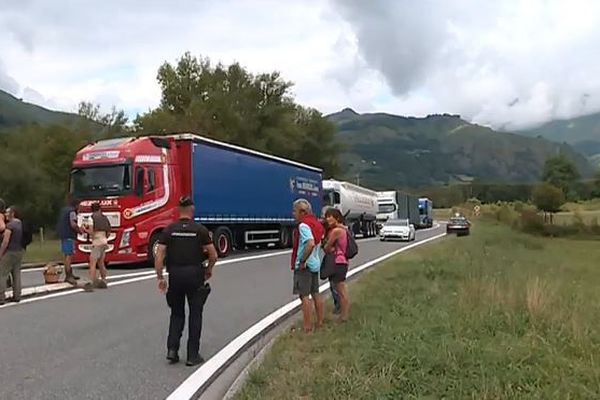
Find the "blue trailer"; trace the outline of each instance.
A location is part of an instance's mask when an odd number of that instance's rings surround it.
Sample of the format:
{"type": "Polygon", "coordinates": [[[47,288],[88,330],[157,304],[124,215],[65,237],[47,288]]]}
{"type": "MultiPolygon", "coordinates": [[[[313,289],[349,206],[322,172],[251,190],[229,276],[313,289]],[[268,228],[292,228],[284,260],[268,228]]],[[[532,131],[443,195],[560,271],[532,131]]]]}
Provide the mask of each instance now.
{"type": "Polygon", "coordinates": [[[419,198],[418,202],[419,212],[419,221],[417,227],[420,228],[429,228],[433,226],[433,205],[431,200],[427,198],[419,198]]]}
{"type": "Polygon", "coordinates": [[[233,248],[244,248],[274,244],[282,248],[290,247],[292,243],[292,231],[296,223],[292,214],[292,203],[302,197],[310,202],[314,211],[317,215],[322,208],[322,169],[278,157],[200,137],[193,137],[191,153],[191,189],[196,208],[196,219],[212,230],[217,250],[221,256],[225,255],[233,248]]]}

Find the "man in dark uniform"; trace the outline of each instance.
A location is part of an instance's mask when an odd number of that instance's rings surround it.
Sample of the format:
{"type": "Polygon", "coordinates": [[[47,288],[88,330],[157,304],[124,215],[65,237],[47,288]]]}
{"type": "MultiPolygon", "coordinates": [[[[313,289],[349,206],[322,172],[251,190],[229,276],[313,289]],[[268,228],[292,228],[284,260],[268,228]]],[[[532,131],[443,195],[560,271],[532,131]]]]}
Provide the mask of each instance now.
{"type": "Polygon", "coordinates": [[[188,197],[182,197],[179,202],[180,220],[170,225],[161,233],[155,258],[155,269],[157,274],[159,291],[166,294],[167,302],[171,310],[167,347],[167,358],[172,364],[179,361],[178,351],[181,337],[185,323],[185,301],[187,297],[190,312],[188,324],[189,331],[187,349],[187,360],[186,365],[191,366],[199,365],[204,361],[199,353],[203,307],[211,288],[206,282],[212,275],[213,268],[217,260],[217,254],[207,228],[193,221],[194,207],[192,200],[188,197]],[[168,285],[163,276],[163,267],[166,263],[169,279],[168,285]],[[203,266],[208,259],[208,266],[203,266]]]}

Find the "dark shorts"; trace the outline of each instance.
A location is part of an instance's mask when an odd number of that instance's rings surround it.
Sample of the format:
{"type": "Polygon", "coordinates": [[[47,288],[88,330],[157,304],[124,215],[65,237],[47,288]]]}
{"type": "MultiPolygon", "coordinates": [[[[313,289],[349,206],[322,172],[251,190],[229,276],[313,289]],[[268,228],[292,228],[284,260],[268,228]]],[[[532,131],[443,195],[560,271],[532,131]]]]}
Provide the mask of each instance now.
{"type": "Polygon", "coordinates": [[[336,264],[334,276],[333,274],[330,278],[330,280],[334,283],[344,282],[346,280],[346,276],[348,271],[348,265],[342,264],[336,264]]]}
{"type": "Polygon", "coordinates": [[[298,295],[303,297],[308,296],[311,294],[319,294],[319,272],[312,272],[307,269],[303,270],[295,270],[293,278],[293,294],[298,295]]]}
{"type": "Polygon", "coordinates": [[[74,249],[75,251],[74,244],[74,239],[64,239],[62,240],[61,241],[61,250],[62,254],[66,256],[70,256],[74,255],[74,249]]]}

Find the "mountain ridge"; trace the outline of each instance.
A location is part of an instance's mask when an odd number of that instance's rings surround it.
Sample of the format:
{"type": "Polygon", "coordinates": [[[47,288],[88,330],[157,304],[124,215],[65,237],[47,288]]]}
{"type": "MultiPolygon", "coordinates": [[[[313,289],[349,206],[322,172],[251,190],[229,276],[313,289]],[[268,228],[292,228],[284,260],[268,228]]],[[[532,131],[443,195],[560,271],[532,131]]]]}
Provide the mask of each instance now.
{"type": "Polygon", "coordinates": [[[566,144],[552,142],[542,138],[528,137],[515,133],[501,132],[463,120],[456,114],[432,114],[425,117],[407,117],[384,113],[373,113],[359,114],[351,110],[346,109],[326,116],[338,129],[338,137],[346,149],[341,161],[347,179],[361,181],[376,188],[393,187],[413,187],[449,184],[457,181],[468,182],[474,180],[505,182],[533,182],[540,179],[545,160],[553,155],[562,154],[573,161],[584,176],[590,175],[592,169],[587,159],[566,144]]]}

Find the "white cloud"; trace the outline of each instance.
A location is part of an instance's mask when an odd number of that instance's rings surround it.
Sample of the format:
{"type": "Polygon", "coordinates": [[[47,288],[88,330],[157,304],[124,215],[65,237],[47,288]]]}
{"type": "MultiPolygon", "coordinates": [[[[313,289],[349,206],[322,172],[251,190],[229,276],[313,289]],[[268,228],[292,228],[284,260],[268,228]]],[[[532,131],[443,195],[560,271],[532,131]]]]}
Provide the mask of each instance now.
{"type": "Polygon", "coordinates": [[[106,110],[114,105],[131,113],[144,111],[159,104],[160,93],[156,80],[157,67],[164,61],[172,62],[186,51],[226,63],[238,61],[254,72],[280,70],[285,78],[295,82],[294,92],[299,102],[330,112],[349,106],[361,111],[383,111],[408,115],[451,112],[480,123],[513,128],[553,119],[600,110],[600,56],[595,50],[600,40],[600,3],[590,0],[500,0],[496,1],[462,0],[443,1],[423,0],[311,0],[288,2],[273,0],[151,0],[142,2],[131,0],[80,1],[56,0],[22,0],[4,5],[0,11],[0,88],[42,105],[72,111],[80,100],[100,102],[106,110]]]}
{"type": "Polygon", "coordinates": [[[515,128],[538,123],[554,118],[566,117],[600,110],[600,86],[596,71],[600,68],[600,54],[596,50],[600,37],[600,3],[594,1],[524,0],[503,0],[484,2],[475,0],[433,1],[424,0],[417,2],[408,0],[363,2],[359,0],[337,0],[336,4],[344,17],[352,26],[359,43],[359,55],[369,66],[383,74],[392,91],[399,99],[400,113],[421,113],[422,97],[431,99],[429,112],[447,112],[458,113],[479,123],[515,128]]]}

